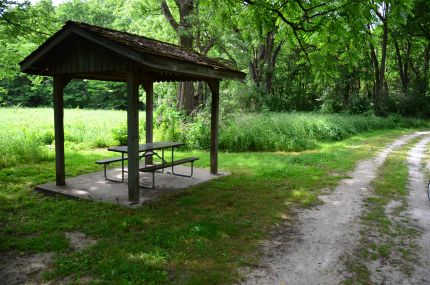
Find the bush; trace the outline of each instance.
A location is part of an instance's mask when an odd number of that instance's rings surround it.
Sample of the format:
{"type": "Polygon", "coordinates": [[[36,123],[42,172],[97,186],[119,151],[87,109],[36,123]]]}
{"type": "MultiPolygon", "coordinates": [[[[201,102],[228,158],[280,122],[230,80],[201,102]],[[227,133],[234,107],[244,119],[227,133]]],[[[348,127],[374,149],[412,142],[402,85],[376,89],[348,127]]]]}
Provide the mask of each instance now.
{"type": "Polygon", "coordinates": [[[39,162],[45,160],[52,159],[54,153],[45,146],[41,144],[40,138],[34,133],[27,132],[26,130],[17,132],[11,133],[9,135],[1,137],[0,142],[2,144],[2,148],[0,148],[0,168],[9,166],[24,162],[25,163],[39,162]]]}
{"type": "Polygon", "coordinates": [[[107,138],[103,137],[97,137],[92,140],[91,147],[98,148],[106,148],[110,146],[111,146],[110,142],[105,139],[107,138]]]}
{"type": "Polygon", "coordinates": [[[52,144],[53,143],[55,139],[55,135],[53,130],[49,130],[51,131],[46,131],[41,135],[40,139],[43,144],[48,145],[52,144]]]}
{"type": "MultiPolygon", "coordinates": [[[[128,143],[128,135],[127,124],[123,123],[114,128],[111,131],[112,137],[117,145],[127,145],[128,143]]],[[[145,137],[145,121],[143,120],[144,121],[139,121],[139,139],[141,139],[145,137]]],[[[94,140],[93,145],[98,147],[97,143],[100,145],[104,144],[109,145],[109,143],[105,141],[101,142],[100,137],[94,140]]],[[[103,147],[105,146],[101,146],[99,147],[103,147]]]]}
{"type": "Polygon", "coordinates": [[[127,145],[128,141],[127,126],[126,124],[122,124],[117,127],[112,129],[111,132],[112,132],[112,136],[115,141],[118,145],[127,145]]]}

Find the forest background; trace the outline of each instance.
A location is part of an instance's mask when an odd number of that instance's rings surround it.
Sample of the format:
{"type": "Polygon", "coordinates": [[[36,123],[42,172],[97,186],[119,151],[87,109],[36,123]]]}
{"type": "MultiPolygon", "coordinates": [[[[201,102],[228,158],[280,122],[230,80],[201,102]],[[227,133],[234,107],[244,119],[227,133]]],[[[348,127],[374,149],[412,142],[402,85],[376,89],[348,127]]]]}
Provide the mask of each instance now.
{"type": "MultiPolygon", "coordinates": [[[[52,79],[27,75],[20,72],[18,63],[70,19],[128,32],[176,44],[222,61],[248,74],[245,82],[222,82],[221,106],[224,114],[237,113],[299,111],[316,111],[324,113],[372,114],[385,116],[393,113],[401,115],[425,118],[430,116],[430,101],[428,96],[430,51],[430,2],[426,0],[393,0],[387,1],[367,0],[304,1],[296,0],[254,1],[216,0],[84,0],[72,0],[53,5],[52,1],[28,1],[0,0],[0,106],[18,106],[35,107],[51,105],[52,79]]],[[[126,106],[125,84],[99,81],[75,80],[69,84],[65,93],[65,107],[72,108],[113,109],[125,110],[126,106]]],[[[187,114],[199,115],[206,111],[210,91],[204,83],[164,83],[155,85],[156,108],[159,112],[172,113],[176,116],[187,114]]],[[[145,92],[141,91],[143,101],[145,92]]]]}

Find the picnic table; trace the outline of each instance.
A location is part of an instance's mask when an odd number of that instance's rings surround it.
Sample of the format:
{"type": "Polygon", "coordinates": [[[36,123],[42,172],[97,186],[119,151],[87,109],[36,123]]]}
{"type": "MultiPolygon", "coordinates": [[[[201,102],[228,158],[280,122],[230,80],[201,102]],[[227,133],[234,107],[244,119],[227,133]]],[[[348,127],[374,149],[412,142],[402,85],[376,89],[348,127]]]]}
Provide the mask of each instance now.
{"type": "MultiPolygon", "coordinates": [[[[152,142],[154,143],[139,144],[139,153],[143,153],[139,156],[139,160],[148,157],[154,158],[154,156],[160,159],[160,164],[152,164],[148,165],[145,159],[145,166],[139,169],[140,172],[152,172],[152,187],[140,185],[140,187],[153,189],[155,185],[155,172],[159,171],[163,172],[165,168],[171,167],[171,175],[190,177],[193,175],[193,163],[200,158],[196,157],[190,157],[178,160],[174,160],[174,152],[176,148],[185,145],[183,142],[152,142]],[[174,165],[186,164],[184,163],[191,163],[191,174],[189,175],[179,174],[174,172],[174,165]],[[171,160],[168,162],[165,158],[165,150],[171,150],[171,160]],[[157,151],[161,151],[161,156],[157,151]]],[[[96,161],[97,164],[104,164],[104,175],[106,180],[117,182],[123,182],[125,170],[124,162],[129,158],[125,156],[128,152],[128,146],[119,146],[117,147],[111,147],[107,149],[109,151],[121,153],[121,157],[117,158],[112,158],[96,161]],[[106,169],[106,165],[114,162],[118,162],[121,161],[122,179],[118,180],[111,179],[107,177],[106,169]]]]}

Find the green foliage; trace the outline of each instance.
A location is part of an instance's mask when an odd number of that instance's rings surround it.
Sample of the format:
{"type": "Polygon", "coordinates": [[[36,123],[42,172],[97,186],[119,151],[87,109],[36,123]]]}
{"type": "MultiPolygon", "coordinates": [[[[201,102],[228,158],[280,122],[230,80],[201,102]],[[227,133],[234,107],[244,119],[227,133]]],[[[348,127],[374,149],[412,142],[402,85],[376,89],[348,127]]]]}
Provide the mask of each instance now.
{"type": "MultiPolygon", "coordinates": [[[[53,159],[54,151],[52,144],[54,140],[53,110],[44,108],[32,109],[18,108],[0,108],[0,143],[3,147],[0,150],[0,168],[16,164],[49,159],[53,159]]],[[[65,143],[67,148],[78,149],[111,146],[115,144],[112,134],[112,129],[119,124],[125,125],[126,119],[126,113],[121,111],[100,111],[73,109],[68,111],[66,108],[64,121],[65,125],[65,143]]],[[[144,118],[144,112],[139,115],[144,118]]]]}
{"type": "MultiPolygon", "coordinates": [[[[424,120],[406,118],[396,115],[392,115],[386,118],[373,116],[345,115],[327,115],[312,113],[267,113],[263,114],[256,114],[238,115],[221,118],[220,124],[219,146],[221,150],[232,152],[255,151],[299,151],[316,148],[322,142],[342,140],[356,134],[372,130],[403,128],[412,128],[429,127],[429,123],[424,120]]],[[[186,142],[188,149],[209,149],[210,139],[210,117],[203,113],[191,120],[176,116],[175,121],[168,124],[175,129],[160,129],[161,137],[165,140],[178,140],[186,142]]]]}
{"type": "MultiPolygon", "coordinates": [[[[267,114],[223,115],[220,120],[219,148],[223,151],[233,152],[254,151],[298,151],[317,148],[323,142],[342,140],[352,135],[372,130],[403,128],[419,128],[428,127],[427,121],[393,115],[387,118],[382,118],[373,116],[325,115],[313,113],[265,113],[267,114]]],[[[0,132],[0,167],[22,163],[29,161],[48,160],[53,158],[53,145],[54,140],[53,123],[53,109],[30,109],[18,108],[0,108],[0,121],[2,125],[0,132]]],[[[65,109],[65,148],[77,150],[93,148],[104,148],[115,145],[127,145],[127,137],[126,112],[120,111],[65,109]]],[[[191,119],[174,110],[163,105],[156,112],[155,118],[154,141],[180,141],[185,142],[188,149],[201,150],[208,150],[210,146],[210,114],[206,112],[200,113],[191,119]]],[[[141,119],[139,123],[140,142],[145,142],[145,120],[141,119]]],[[[140,113],[140,118],[144,118],[146,113],[140,113]]]]}
{"type": "Polygon", "coordinates": [[[155,125],[158,130],[159,128],[160,134],[160,140],[165,141],[182,141],[183,136],[182,135],[186,129],[183,123],[183,117],[180,112],[172,108],[167,105],[162,105],[156,110],[155,115],[156,121],[155,125]]]}
{"type": "MultiPolygon", "coordinates": [[[[430,100],[428,95],[430,49],[428,0],[375,1],[372,5],[367,1],[334,0],[329,2],[320,0],[303,3],[299,1],[201,1],[194,1],[195,13],[189,17],[195,50],[203,52],[248,73],[248,79],[243,83],[222,83],[221,105],[227,113],[263,111],[322,111],[328,113],[347,113],[357,114],[375,111],[375,62],[369,57],[371,45],[380,58],[381,50],[382,23],[375,11],[389,4],[389,31],[387,47],[386,73],[382,98],[378,101],[380,113],[396,113],[407,116],[430,117],[430,100]],[[408,88],[401,85],[399,62],[403,62],[408,88]],[[396,52],[395,43],[400,45],[400,54],[396,52]]],[[[21,106],[34,107],[51,105],[52,79],[29,76],[20,73],[18,63],[58,29],[67,20],[81,21],[143,35],[176,44],[182,30],[178,33],[167,21],[160,9],[160,0],[138,1],[111,0],[107,1],[86,0],[82,1],[65,1],[53,7],[52,1],[25,2],[19,5],[12,1],[2,1],[0,21],[0,45],[4,52],[0,53],[0,106],[21,106]]],[[[126,109],[126,92],[124,83],[100,82],[76,80],[68,84],[64,97],[66,108],[126,109]]],[[[176,84],[163,83],[166,87],[155,87],[155,103],[157,107],[164,104],[176,105],[176,84]]],[[[177,22],[180,15],[173,2],[167,1],[177,22]]],[[[181,135],[177,132],[169,134],[172,139],[181,135]]],[[[207,91],[203,98],[210,98],[207,91]]]]}
{"type": "Polygon", "coordinates": [[[112,131],[112,136],[115,141],[118,145],[127,145],[128,141],[127,126],[127,125],[128,124],[124,123],[122,124],[116,128],[114,128],[110,131],[112,131]]]}
{"type": "Polygon", "coordinates": [[[53,130],[48,130],[41,134],[40,140],[41,140],[43,144],[48,145],[52,144],[54,142],[55,138],[55,134],[53,130]]]}

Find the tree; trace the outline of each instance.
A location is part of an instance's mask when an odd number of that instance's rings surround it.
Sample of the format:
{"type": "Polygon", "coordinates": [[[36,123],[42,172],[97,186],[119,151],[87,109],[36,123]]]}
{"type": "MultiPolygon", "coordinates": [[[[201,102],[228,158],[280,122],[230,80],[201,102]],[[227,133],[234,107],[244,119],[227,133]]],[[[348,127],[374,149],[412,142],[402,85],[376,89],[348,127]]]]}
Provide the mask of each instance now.
{"type": "MultiPolygon", "coordinates": [[[[191,0],[175,0],[175,3],[179,11],[179,23],[174,17],[166,1],[162,0],[161,3],[161,9],[170,26],[174,29],[178,36],[179,46],[192,50],[194,42],[193,27],[193,18],[195,15],[195,1],[191,0]]],[[[194,110],[196,106],[194,96],[194,87],[192,82],[180,82],[179,85],[177,97],[177,108],[190,113],[194,110]]]]}
{"type": "MultiPolygon", "coordinates": [[[[391,3],[386,1],[382,1],[381,3],[377,3],[373,0],[371,0],[370,4],[370,8],[379,21],[382,26],[382,39],[380,48],[381,50],[381,55],[378,59],[377,51],[375,46],[372,40],[369,41],[370,49],[370,57],[374,72],[374,88],[373,93],[375,110],[376,114],[382,114],[381,103],[381,98],[383,94],[383,89],[385,81],[386,61],[388,38],[388,23],[389,17],[391,10],[391,3]]],[[[369,23],[367,26],[371,36],[376,26],[373,26],[379,23],[369,23]]]]}

